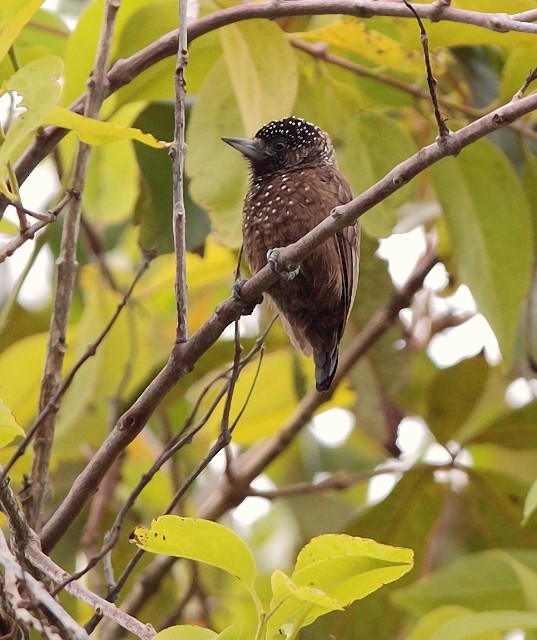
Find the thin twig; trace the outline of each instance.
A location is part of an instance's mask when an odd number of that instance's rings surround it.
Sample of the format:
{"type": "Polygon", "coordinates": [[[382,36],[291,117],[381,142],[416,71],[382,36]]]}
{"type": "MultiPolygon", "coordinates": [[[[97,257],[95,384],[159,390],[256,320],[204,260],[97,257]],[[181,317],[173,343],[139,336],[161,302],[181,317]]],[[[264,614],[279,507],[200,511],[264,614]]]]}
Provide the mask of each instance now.
{"type": "Polygon", "coordinates": [[[436,87],[436,81],[433,75],[428,44],[428,36],[422,21],[415,8],[407,0],[403,0],[404,3],[414,15],[418,23],[420,30],[420,38],[423,50],[427,74],[427,81],[434,112],[439,132],[439,140],[441,144],[450,134],[450,131],[445,123],[444,119],[440,111],[436,87]]]}
{"type": "Polygon", "coordinates": [[[0,264],[12,255],[20,247],[27,241],[33,239],[38,232],[56,220],[59,215],[72,198],[77,196],[72,190],[68,190],[58,204],[44,215],[45,220],[41,220],[31,225],[23,232],[19,234],[7,242],[4,246],[0,248],[0,264]]]}
{"type": "Polygon", "coordinates": [[[514,101],[521,99],[531,83],[537,79],[537,67],[536,67],[530,71],[523,84],[519,90],[515,94],[512,99],[514,101]]]}

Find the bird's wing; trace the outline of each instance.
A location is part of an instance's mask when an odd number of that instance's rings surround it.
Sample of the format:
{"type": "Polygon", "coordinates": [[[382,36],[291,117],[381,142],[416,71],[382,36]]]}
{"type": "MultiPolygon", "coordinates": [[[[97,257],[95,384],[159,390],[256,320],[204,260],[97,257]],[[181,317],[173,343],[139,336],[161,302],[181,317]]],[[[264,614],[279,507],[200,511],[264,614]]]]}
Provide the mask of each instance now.
{"type": "MultiPolygon", "coordinates": [[[[339,255],[341,262],[342,284],[342,302],[345,312],[344,316],[345,320],[341,328],[341,336],[344,330],[347,319],[354,302],[358,278],[359,258],[360,223],[356,222],[354,225],[350,226],[335,234],[335,238],[339,255]]],[[[349,184],[342,174],[336,172],[334,178],[338,185],[338,199],[341,204],[346,204],[352,199],[352,195],[349,184]]]]}

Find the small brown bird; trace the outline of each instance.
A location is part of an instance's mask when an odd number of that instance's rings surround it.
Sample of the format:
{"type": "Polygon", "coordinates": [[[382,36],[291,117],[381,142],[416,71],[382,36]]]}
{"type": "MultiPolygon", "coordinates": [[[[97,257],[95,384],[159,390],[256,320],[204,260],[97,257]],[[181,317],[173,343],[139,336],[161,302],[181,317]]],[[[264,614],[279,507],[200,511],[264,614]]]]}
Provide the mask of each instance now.
{"type": "Polygon", "coordinates": [[[243,235],[245,256],[254,275],[269,262],[281,279],[267,291],[280,313],[284,327],[296,348],[314,357],[316,386],[318,391],[328,390],[332,382],[338,365],[338,348],[355,295],[357,281],[360,227],[358,223],[339,232],[311,254],[293,273],[278,269],[278,247],[284,247],[297,241],[329,215],[334,207],[349,202],[352,198],[349,184],[337,167],[333,146],[327,134],[314,124],[295,117],[269,122],[258,131],[253,139],[222,138],[249,160],[252,180],[244,204],[243,235]]]}

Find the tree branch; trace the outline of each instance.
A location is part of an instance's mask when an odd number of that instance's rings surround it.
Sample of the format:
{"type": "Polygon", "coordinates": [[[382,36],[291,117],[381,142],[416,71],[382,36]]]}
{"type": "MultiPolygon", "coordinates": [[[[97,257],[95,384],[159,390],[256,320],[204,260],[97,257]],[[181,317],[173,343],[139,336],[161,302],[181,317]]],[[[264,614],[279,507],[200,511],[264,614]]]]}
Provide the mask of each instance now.
{"type": "Polygon", "coordinates": [[[183,342],[188,339],[187,308],[186,257],[186,214],[184,202],[184,161],[186,148],[185,141],[185,113],[186,95],[185,72],[188,60],[187,25],[187,0],[179,0],[179,37],[175,78],[175,125],[174,142],[170,152],[173,163],[173,225],[176,266],[176,273],[175,290],[177,314],[176,342],[183,342]]]}

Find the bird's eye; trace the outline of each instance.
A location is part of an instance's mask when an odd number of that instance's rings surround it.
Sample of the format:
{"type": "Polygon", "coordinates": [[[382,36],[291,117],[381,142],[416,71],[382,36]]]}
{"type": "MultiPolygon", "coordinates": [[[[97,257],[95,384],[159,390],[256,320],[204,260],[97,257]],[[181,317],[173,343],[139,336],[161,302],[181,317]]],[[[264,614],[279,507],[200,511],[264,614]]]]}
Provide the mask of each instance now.
{"type": "Polygon", "coordinates": [[[287,144],[285,140],[276,140],[272,145],[272,149],[276,152],[280,152],[286,149],[287,148],[287,144]]]}

